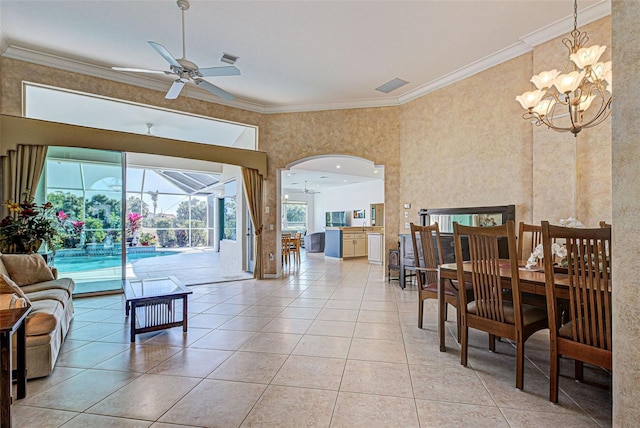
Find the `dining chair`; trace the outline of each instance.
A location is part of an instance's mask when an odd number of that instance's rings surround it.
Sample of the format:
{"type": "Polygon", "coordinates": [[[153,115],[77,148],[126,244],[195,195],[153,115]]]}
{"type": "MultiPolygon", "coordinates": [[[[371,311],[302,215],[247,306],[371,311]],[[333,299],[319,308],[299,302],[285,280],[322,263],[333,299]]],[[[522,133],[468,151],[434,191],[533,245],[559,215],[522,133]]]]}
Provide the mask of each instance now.
{"type": "MultiPolygon", "coordinates": [[[[517,246],[518,248],[518,260],[521,262],[526,261],[529,257],[542,242],[542,230],[540,225],[530,224],[519,222],[517,246]],[[527,245],[525,247],[525,241],[527,241],[527,245]]],[[[524,294],[522,299],[524,304],[530,304],[546,310],[546,297],[541,295],[528,294],[524,294]]],[[[536,268],[542,268],[543,263],[541,258],[538,258],[536,268]]]]}
{"type": "Polygon", "coordinates": [[[468,329],[473,328],[489,333],[489,348],[495,352],[495,336],[516,341],[516,387],[523,390],[524,364],[524,345],[527,339],[537,331],[548,327],[546,310],[522,303],[519,287],[518,259],[517,254],[514,222],[511,220],[501,226],[481,227],[463,226],[454,221],[454,236],[458,282],[462,283],[465,279],[465,264],[470,277],[474,301],[468,302],[466,293],[459,293],[461,313],[461,364],[467,367],[468,351],[468,329]],[[509,259],[502,263],[504,269],[508,269],[510,274],[510,283],[506,284],[501,279],[501,263],[498,246],[499,238],[507,238],[509,259]],[[461,242],[461,236],[468,236],[470,261],[463,261],[461,242]],[[511,287],[511,300],[503,299],[503,287],[511,287]]]}
{"type": "MultiPolygon", "coordinates": [[[[435,223],[429,226],[421,226],[410,223],[411,236],[413,245],[416,275],[418,287],[418,327],[422,329],[423,323],[423,309],[425,299],[438,299],[438,266],[443,263],[442,247],[438,223],[435,223]]],[[[458,296],[457,284],[453,281],[448,281],[445,286],[445,302],[455,307],[457,311],[458,323],[458,337],[460,337],[460,327],[458,305],[458,296]]],[[[438,322],[442,322],[446,321],[446,310],[442,315],[443,319],[438,322]]]]}
{"type": "Polygon", "coordinates": [[[284,232],[281,236],[281,246],[282,244],[281,250],[282,264],[289,264],[290,260],[291,248],[291,235],[289,234],[284,234],[284,232]]]}
{"type": "MultiPolygon", "coordinates": [[[[537,246],[542,243],[541,232],[541,225],[527,224],[520,221],[518,232],[518,238],[517,242],[518,246],[518,260],[528,260],[530,254],[533,253],[537,246]],[[526,239],[529,245],[525,246],[525,241],[526,239]]],[[[542,261],[538,259],[538,264],[542,266],[542,261]]]]}
{"type": "Polygon", "coordinates": [[[293,256],[294,260],[294,262],[299,264],[300,263],[301,241],[301,233],[297,232],[295,235],[291,236],[290,241],[290,252],[293,256]]]}
{"type": "Polygon", "coordinates": [[[542,224],[542,232],[545,264],[544,263],[550,334],[550,386],[549,401],[558,403],[559,361],[560,356],[575,359],[575,380],[583,381],[583,361],[610,370],[612,369],[612,312],[611,289],[611,227],[591,228],[570,228],[550,225],[545,220],[542,224]],[[557,285],[554,275],[551,253],[551,245],[554,239],[564,239],[567,250],[567,279],[566,284],[557,285]],[[568,294],[568,320],[564,325],[557,324],[555,315],[558,310],[556,298],[560,293],[568,294]]]}

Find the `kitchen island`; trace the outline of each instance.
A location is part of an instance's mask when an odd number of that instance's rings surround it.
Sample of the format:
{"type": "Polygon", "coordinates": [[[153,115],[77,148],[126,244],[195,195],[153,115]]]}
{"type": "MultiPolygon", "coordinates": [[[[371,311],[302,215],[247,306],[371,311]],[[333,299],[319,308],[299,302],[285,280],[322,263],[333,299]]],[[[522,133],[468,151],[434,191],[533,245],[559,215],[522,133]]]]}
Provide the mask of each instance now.
{"type": "Polygon", "coordinates": [[[368,233],[382,233],[384,227],[361,227],[350,227],[327,227],[325,234],[325,256],[343,259],[347,258],[364,257],[368,257],[368,233]]]}

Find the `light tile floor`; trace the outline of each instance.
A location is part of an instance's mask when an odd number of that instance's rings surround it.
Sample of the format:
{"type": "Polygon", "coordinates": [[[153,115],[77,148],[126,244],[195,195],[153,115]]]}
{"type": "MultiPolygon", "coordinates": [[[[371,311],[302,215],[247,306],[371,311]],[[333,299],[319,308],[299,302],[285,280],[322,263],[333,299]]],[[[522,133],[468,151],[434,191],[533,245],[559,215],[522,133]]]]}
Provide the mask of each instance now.
{"type": "MultiPolygon", "coordinates": [[[[573,363],[562,360],[561,394],[558,406],[548,402],[548,332],[539,332],[527,342],[524,391],[515,389],[515,349],[507,342],[498,342],[496,353],[489,353],[487,335],[472,330],[468,367],[461,367],[454,322],[448,321],[447,353],[438,352],[435,301],[426,301],[424,330],[417,329],[417,293],[414,285],[401,290],[396,283],[383,280],[383,267],[368,264],[366,260],[344,261],[325,259],[322,254],[304,254],[300,266],[289,270],[284,278],[275,280],[229,282],[191,287],[189,332],[185,335],[180,328],[139,335],[131,345],[122,295],[75,299],[75,318],[52,375],[28,382],[28,396],[13,405],[14,427],[305,427],[484,427],[611,426],[611,377],[607,372],[587,366],[584,385],[572,381],[573,363]]],[[[448,319],[456,320],[452,309],[448,319]]]]}

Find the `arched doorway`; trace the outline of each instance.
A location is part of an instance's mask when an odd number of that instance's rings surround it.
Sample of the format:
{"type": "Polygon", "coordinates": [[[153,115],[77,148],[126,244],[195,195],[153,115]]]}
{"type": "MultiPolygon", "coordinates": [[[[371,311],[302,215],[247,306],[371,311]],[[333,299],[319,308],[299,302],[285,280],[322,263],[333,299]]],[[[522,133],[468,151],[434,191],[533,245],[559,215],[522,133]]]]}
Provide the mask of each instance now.
{"type": "MultiPolygon", "coordinates": [[[[299,159],[286,165],[278,173],[278,215],[280,219],[278,226],[278,233],[299,231],[304,234],[323,233],[327,225],[327,213],[342,213],[335,215],[344,217],[344,225],[360,227],[384,226],[384,165],[376,165],[372,161],[359,157],[334,154],[328,154],[299,159]]],[[[282,275],[282,265],[278,264],[278,275],[282,275]]],[[[278,250],[281,250],[279,242],[278,250]]]]}

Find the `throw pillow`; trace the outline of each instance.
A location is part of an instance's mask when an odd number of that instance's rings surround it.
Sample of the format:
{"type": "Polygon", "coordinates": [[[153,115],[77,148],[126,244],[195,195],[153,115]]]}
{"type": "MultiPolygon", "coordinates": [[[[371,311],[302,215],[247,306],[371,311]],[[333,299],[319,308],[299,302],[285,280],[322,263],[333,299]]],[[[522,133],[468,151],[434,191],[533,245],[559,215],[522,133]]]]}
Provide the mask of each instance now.
{"type": "Polygon", "coordinates": [[[30,255],[18,254],[2,254],[1,259],[12,280],[20,286],[24,286],[55,279],[51,270],[47,265],[44,259],[40,254],[35,253],[30,255]]]}
{"type": "Polygon", "coordinates": [[[27,306],[26,299],[18,297],[15,293],[9,294],[0,294],[0,309],[12,309],[25,307],[27,306]]]}
{"type": "Polygon", "coordinates": [[[29,302],[29,300],[25,294],[19,286],[10,278],[4,274],[0,274],[0,294],[14,294],[21,298],[22,298],[29,302]]]}

